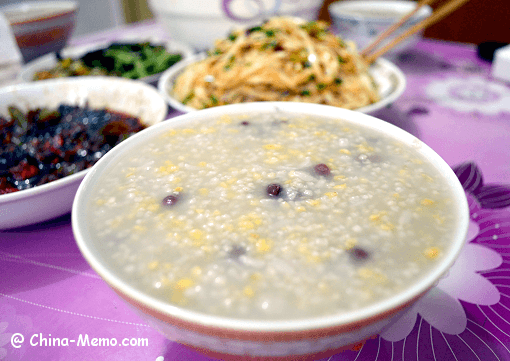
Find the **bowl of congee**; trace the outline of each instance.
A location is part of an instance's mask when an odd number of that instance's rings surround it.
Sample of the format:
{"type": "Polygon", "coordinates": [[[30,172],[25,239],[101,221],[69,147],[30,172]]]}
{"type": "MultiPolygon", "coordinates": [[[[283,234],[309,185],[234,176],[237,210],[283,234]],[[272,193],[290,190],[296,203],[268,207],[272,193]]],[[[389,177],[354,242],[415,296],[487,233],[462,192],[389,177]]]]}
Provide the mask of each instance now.
{"type": "Polygon", "coordinates": [[[367,114],[325,105],[287,102],[262,102],[228,105],[188,113],[141,131],[106,154],[82,181],[73,205],[72,222],[74,235],[84,257],[117,294],[147,319],[148,323],[170,339],[218,358],[304,359],[325,357],[358,345],[393,323],[436,284],[452,265],[463,246],[468,227],[469,215],[465,194],[453,171],[434,151],[411,134],[367,114]]]}

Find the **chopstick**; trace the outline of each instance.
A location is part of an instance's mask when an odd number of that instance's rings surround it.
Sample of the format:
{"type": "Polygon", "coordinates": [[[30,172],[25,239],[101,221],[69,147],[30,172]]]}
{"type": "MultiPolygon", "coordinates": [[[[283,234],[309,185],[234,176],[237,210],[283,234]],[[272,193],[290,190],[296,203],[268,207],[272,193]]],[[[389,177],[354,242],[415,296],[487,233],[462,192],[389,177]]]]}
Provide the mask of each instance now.
{"type": "Polygon", "coordinates": [[[364,50],[364,57],[366,61],[370,64],[374,62],[377,58],[381,56],[407,38],[419,31],[441,20],[452,12],[457,9],[469,0],[452,0],[435,11],[432,15],[425,19],[420,22],[396,38],[388,44],[379,50],[370,55],[368,55],[364,50]]]}
{"type": "Polygon", "coordinates": [[[366,48],[362,50],[360,54],[364,57],[366,56],[375,48],[387,37],[395,31],[420,10],[423,6],[432,4],[437,0],[422,0],[417,3],[416,9],[407,14],[398,21],[383,32],[370,44],[366,48]]]}

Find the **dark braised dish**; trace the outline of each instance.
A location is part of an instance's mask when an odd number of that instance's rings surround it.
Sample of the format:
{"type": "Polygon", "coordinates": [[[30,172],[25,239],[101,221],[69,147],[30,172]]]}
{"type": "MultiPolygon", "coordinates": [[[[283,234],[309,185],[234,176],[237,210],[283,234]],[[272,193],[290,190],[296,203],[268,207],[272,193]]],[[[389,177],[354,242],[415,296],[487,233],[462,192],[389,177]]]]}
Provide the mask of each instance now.
{"type": "Polygon", "coordinates": [[[0,117],[0,194],[10,193],[47,183],[78,172],[90,167],[96,162],[108,151],[123,140],[146,127],[139,119],[130,115],[106,109],[92,109],[87,106],[83,107],[65,105],[61,105],[55,110],[45,108],[32,110],[25,113],[13,106],[9,107],[10,118],[0,117]]]}

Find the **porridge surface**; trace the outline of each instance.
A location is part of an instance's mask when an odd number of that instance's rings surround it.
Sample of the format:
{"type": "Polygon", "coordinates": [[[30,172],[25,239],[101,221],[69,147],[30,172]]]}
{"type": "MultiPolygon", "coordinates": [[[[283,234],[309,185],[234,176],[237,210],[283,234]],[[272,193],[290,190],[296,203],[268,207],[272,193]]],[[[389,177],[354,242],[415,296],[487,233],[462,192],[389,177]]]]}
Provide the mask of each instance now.
{"type": "Polygon", "coordinates": [[[262,114],[249,117],[222,117],[209,122],[178,127],[157,136],[127,153],[103,175],[90,199],[87,209],[91,232],[101,255],[122,279],[164,301],[209,314],[241,318],[266,319],[291,319],[343,312],[362,307],[392,296],[426,275],[450,246],[450,241],[458,220],[446,185],[436,170],[425,162],[414,149],[371,130],[337,119],[262,114]]]}

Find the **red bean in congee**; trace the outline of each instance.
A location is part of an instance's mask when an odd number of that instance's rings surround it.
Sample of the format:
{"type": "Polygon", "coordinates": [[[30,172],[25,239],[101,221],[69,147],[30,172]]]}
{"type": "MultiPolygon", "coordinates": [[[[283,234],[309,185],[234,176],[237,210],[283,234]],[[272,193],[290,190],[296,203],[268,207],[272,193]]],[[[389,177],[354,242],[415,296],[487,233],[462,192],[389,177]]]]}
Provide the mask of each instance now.
{"type": "Polygon", "coordinates": [[[125,151],[98,182],[88,204],[89,229],[103,258],[120,278],[137,288],[165,302],[208,314],[238,318],[265,319],[292,319],[334,314],[372,305],[407,289],[426,276],[447,252],[459,219],[448,185],[439,172],[413,148],[374,130],[339,119],[298,116],[276,112],[249,116],[224,116],[207,122],[178,124],[171,130],[153,135],[149,140],[125,151]]]}

